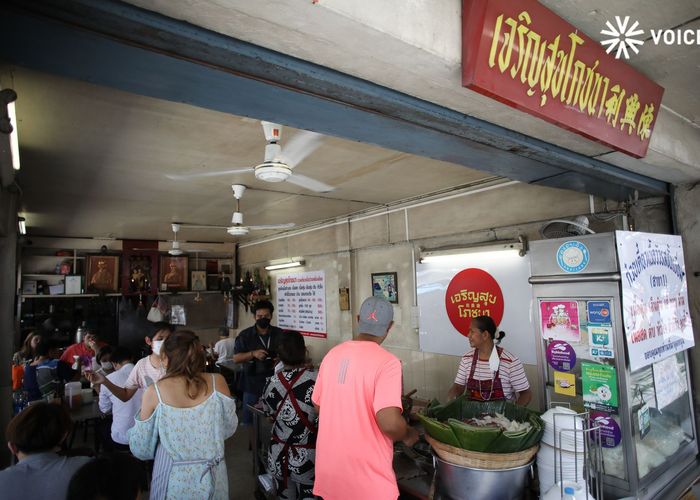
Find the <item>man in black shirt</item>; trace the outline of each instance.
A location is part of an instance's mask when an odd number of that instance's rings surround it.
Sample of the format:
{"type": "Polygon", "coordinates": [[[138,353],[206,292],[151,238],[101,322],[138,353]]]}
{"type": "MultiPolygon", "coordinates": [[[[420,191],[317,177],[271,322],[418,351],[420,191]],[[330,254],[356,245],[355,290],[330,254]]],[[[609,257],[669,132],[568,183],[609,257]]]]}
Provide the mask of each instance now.
{"type": "Polygon", "coordinates": [[[282,330],[270,324],[275,307],[267,300],[255,302],[251,310],[255,318],[255,325],[241,331],[235,340],[233,361],[237,363],[246,363],[243,380],[243,404],[242,425],[252,425],[252,415],[247,406],[256,404],[262,395],[267,378],[274,374],[275,357],[277,357],[276,346],[282,330]]]}

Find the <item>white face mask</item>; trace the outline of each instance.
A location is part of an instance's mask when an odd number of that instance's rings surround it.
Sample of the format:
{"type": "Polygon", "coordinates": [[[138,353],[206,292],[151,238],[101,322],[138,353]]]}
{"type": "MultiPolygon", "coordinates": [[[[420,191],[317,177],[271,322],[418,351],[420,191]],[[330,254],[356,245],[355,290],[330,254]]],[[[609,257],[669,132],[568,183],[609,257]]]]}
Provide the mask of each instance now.
{"type": "Polygon", "coordinates": [[[152,343],[151,348],[152,346],[152,352],[157,355],[160,355],[162,346],[164,341],[162,340],[154,340],[152,343]]]}
{"type": "Polygon", "coordinates": [[[113,366],[112,362],[105,362],[101,363],[102,370],[109,370],[113,369],[113,366]]]}

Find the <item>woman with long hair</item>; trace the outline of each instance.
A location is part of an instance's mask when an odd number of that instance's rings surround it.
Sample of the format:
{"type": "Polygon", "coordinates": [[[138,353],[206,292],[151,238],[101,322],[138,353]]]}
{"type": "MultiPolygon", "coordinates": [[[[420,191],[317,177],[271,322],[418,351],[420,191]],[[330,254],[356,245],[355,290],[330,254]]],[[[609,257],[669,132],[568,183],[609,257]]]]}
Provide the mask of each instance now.
{"type": "Polygon", "coordinates": [[[18,365],[25,365],[31,363],[34,358],[34,349],[41,339],[41,335],[38,332],[30,331],[26,337],[22,345],[22,348],[13,355],[13,364],[18,365]]]}
{"type": "Polygon", "coordinates": [[[165,376],[147,388],[143,396],[141,409],[135,424],[128,432],[130,449],[137,458],[144,460],[155,459],[149,499],[176,499],[189,498],[228,499],[227,469],[224,459],[224,441],[234,433],[238,423],[235,404],[224,379],[220,374],[205,374],[205,357],[197,336],[191,331],[182,330],[171,334],[162,345],[162,362],[166,369],[165,376]]]}

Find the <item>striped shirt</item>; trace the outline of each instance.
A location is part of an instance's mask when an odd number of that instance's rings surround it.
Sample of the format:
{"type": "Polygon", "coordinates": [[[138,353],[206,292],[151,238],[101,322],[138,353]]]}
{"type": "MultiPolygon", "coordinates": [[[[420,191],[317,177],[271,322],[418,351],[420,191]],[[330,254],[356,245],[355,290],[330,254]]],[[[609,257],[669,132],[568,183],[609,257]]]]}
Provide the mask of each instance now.
{"type": "MultiPolygon", "coordinates": [[[[515,355],[504,349],[500,358],[499,373],[499,377],[501,381],[504,393],[506,399],[514,401],[517,397],[517,393],[525,391],[530,388],[522,363],[515,355]]],[[[461,359],[456,377],[454,383],[465,387],[471,370],[474,349],[470,349],[461,359]]],[[[488,361],[483,361],[478,359],[474,374],[474,379],[491,381],[495,374],[490,369],[488,361]]]]}

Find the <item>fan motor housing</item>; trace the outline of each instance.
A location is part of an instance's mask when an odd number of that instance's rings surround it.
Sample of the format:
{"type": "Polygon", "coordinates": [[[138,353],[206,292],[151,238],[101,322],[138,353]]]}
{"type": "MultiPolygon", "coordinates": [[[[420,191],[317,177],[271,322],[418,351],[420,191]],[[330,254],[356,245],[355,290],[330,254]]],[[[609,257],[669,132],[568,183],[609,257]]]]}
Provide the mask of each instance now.
{"type": "Polygon", "coordinates": [[[227,228],[227,233],[232,236],[240,236],[247,235],[249,231],[250,230],[246,227],[242,226],[232,226],[227,228]]]}
{"type": "Polygon", "coordinates": [[[269,182],[281,182],[286,180],[291,175],[292,171],[290,167],[283,163],[275,161],[271,161],[269,162],[265,162],[255,167],[255,175],[257,179],[269,182]]]}

